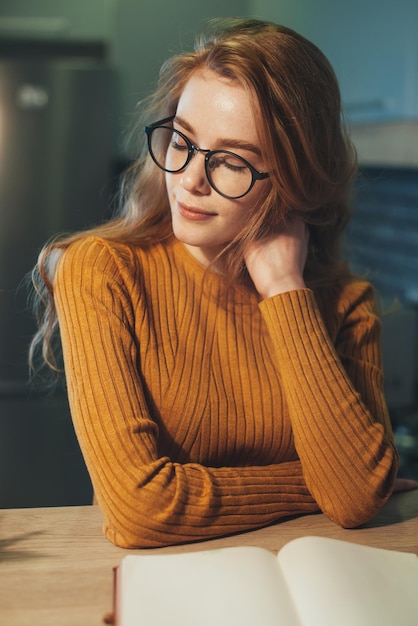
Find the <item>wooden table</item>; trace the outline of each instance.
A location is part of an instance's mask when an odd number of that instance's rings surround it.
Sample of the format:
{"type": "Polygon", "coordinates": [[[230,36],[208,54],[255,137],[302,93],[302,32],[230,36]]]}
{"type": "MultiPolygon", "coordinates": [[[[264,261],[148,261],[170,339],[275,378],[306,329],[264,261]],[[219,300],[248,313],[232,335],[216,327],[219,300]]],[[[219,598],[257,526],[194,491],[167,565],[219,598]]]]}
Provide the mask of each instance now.
{"type": "MultiPolygon", "coordinates": [[[[129,551],[115,547],[103,537],[101,527],[102,518],[98,506],[0,510],[0,623],[9,626],[99,626],[105,614],[112,609],[112,570],[129,551]]],[[[396,494],[373,521],[359,529],[345,530],[338,527],[321,514],[307,516],[285,521],[263,529],[226,538],[181,546],[159,549],[158,552],[172,552],[191,551],[237,545],[252,545],[264,547],[276,552],[291,539],[306,535],[320,535],[368,545],[418,553],[418,491],[396,494]]]]}

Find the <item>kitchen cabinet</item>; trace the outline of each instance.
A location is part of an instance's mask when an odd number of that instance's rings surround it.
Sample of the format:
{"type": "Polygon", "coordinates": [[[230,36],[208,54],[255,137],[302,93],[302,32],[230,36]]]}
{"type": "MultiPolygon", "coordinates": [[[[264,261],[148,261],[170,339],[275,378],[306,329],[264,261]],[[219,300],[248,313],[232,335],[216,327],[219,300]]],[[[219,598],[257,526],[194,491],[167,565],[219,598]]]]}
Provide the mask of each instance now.
{"type": "Polygon", "coordinates": [[[212,17],[248,14],[250,0],[212,0],[211,4],[203,0],[182,0],[176,3],[165,0],[154,0],[150,3],[143,0],[39,0],[0,0],[0,39],[16,43],[51,42],[48,52],[55,53],[54,45],[63,41],[72,45],[71,51],[73,55],[92,51],[81,45],[88,43],[101,43],[100,51],[92,50],[96,57],[104,58],[115,70],[118,78],[115,93],[119,141],[117,157],[122,163],[136,157],[137,147],[129,141],[130,132],[134,123],[136,104],[148,94],[155,84],[161,64],[170,55],[192,46],[195,34],[201,27],[204,21],[212,17]]]}
{"type": "Polygon", "coordinates": [[[41,41],[67,41],[76,42],[93,41],[97,42],[106,40],[110,37],[117,0],[54,0],[2,0],[0,8],[0,37],[4,39],[41,41]]]}

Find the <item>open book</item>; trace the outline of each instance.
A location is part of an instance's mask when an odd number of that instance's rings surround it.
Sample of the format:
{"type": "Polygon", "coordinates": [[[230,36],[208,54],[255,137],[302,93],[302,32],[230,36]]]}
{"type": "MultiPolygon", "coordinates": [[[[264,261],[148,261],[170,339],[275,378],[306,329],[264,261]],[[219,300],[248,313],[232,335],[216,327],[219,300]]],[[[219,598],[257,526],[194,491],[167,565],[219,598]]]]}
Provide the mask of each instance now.
{"type": "Polygon", "coordinates": [[[125,556],[116,571],[115,610],[116,626],[418,626],[418,560],[417,555],[359,545],[339,540],[319,537],[303,537],[291,541],[281,549],[277,556],[265,549],[254,547],[236,547],[176,554],[137,554],[125,556]]]}

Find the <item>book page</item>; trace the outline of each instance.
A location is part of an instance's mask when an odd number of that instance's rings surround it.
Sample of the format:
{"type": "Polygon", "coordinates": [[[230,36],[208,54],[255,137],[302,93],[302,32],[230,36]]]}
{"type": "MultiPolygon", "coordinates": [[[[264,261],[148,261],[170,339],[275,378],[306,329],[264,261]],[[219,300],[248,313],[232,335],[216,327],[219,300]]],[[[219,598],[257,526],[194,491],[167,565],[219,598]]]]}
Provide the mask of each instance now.
{"type": "Polygon", "coordinates": [[[129,555],[123,558],[118,575],[118,583],[116,611],[119,626],[263,626],[300,626],[281,574],[276,555],[264,549],[253,547],[238,547],[177,554],[129,555]]]}
{"type": "Polygon", "coordinates": [[[418,559],[416,555],[388,550],[379,549],[338,540],[319,537],[304,537],[290,542],[281,549],[278,558],[300,616],[300,620],[303,626],[410,626],[418,626],[418,559]]]}

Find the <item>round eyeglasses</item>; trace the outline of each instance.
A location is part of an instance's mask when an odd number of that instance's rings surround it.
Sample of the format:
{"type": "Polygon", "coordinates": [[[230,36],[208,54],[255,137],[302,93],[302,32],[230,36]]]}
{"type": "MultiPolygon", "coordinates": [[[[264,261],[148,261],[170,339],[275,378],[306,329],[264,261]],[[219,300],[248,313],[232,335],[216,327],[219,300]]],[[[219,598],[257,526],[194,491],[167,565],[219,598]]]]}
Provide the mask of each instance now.
{"type": "Polygon", "coordinates": [[[204,153],[205,172],[209,183],[214,190],[222,196],[231,199],[237,199],[246,195],[252,188],[257,180],[262,180],[269,177],[269,173],[259,172],[244,158],[228,150],[209,150],[196,147],[185,134],[168,125],[174,118],[174,116],[161,120],[144,128],[148,142],[148,150],[155,164],[161,169],[170,173],[177,173],[185,169],[197,152],[204,153]]]}

